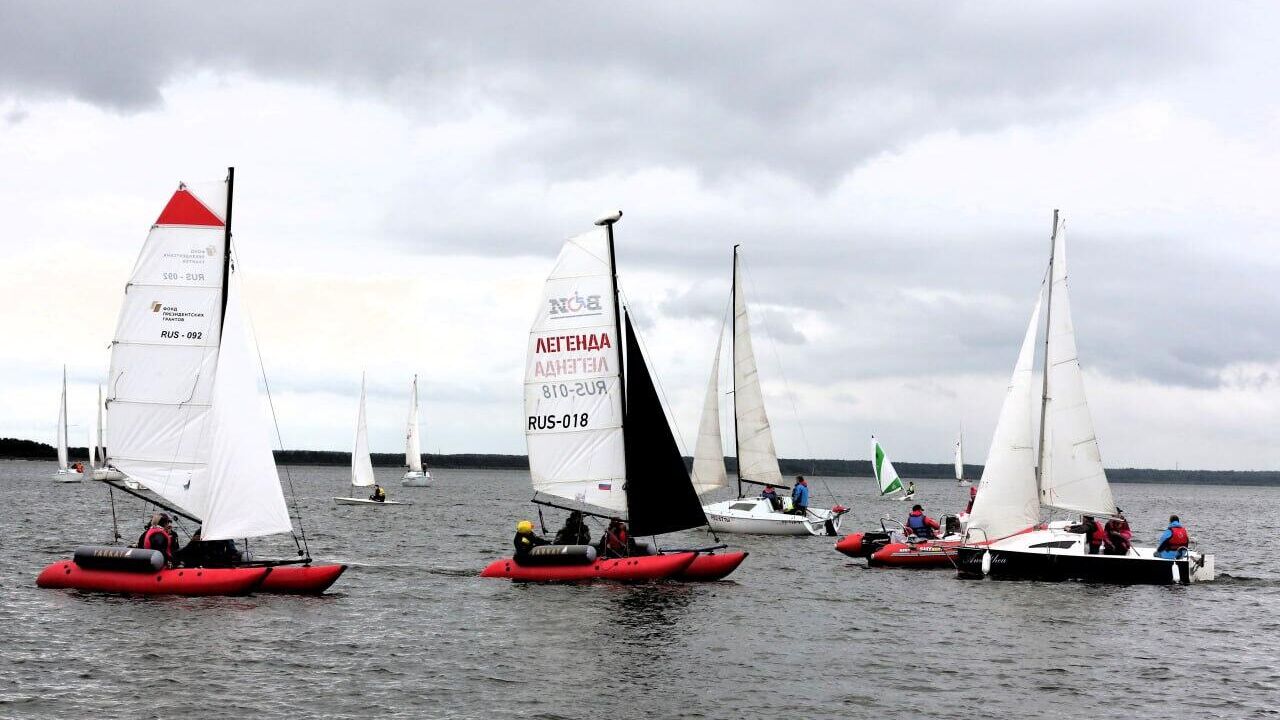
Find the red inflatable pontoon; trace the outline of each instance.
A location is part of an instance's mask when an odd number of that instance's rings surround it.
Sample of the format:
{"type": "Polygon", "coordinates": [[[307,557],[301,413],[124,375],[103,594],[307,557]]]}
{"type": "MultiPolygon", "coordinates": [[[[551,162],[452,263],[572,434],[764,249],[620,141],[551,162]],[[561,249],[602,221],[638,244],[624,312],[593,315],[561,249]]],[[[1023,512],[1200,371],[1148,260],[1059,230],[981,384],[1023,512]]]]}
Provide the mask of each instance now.
{"type": "Polygon", "coordinates": [[[694,552],[678,553],[602,560],[598,559],[588,564],[519,566],[512,558],[500,559],[489,564],[481,573],[481,577],[494,578],[504,578],[520,581],[545,582],[569,582],[601,579],[630,582],[659,580],[677,575],[692,564],[697,556],[694,552]]]}
{"type": "Polygon", "coordinates": [[[329,588],[348,567],[342,564],[330,564],[332,565],[274,566],[271,572],[256,590],[256,592],[291,594],[320,594],[329,588]]]}
{"type": "Polygon", "coordinates": [[[734,571],[743,561],[749,553],[742,551],[734,551],[719,554],[711,553],[700,553],[692,563],[671,579],[689,581],[713,581],[722,579],[734,571]]]}
{"type": "Polygon", "coordinates": [[[940,541],[932,540],[912,544],[900,543],[890,543],[877,550],[868,557],[868,567],[954,568],[960,541],[940,541]]]}
{"type": "Polygon", "coordinates": [[[241,595],[253,592],[274,570],[268,567],[222,568],[182,568],[145,572],[117,570],[84,569],[70,559],[50,564],[37,577],[37,585],[42,588],[60,588],[126,594],[202,596],[241,595]]]}

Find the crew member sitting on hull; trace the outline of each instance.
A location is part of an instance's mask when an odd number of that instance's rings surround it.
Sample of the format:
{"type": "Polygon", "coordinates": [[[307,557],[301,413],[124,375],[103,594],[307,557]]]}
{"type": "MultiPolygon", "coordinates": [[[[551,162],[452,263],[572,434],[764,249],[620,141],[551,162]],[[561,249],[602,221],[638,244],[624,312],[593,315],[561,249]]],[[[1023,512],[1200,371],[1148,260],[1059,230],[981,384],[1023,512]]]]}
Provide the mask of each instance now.
{"type": "Polygon", "coordinates": [[[1185,556],[1189,543],[1189,536],[1177,515],[1171,515],[1168,527],[1161,535],[1155,552],[1156,557],[1166,559],[1177,559],[1185,556]]]}
{"type": "Polygon", "coordinates": [[[600,542],[600,553],[603,557],[612,558],[626,557],[630,555],[630,549],[629,535],[625,523],[619,518],[615,517],[611,519],[600,542]]]}
{"type": "Polygon", "coordinates": [[[177,547],[177,540],[171,528],[171,519],[166,513],[160,513],[157,523],[147,530],[143,537],[140,547],[161,552],[164,556],[166,565],[173,567],[176,561],[177,547]]]}
{"type": "Polygon", "coordinates": [[[569,515],[564,525],[557,533],[555,537],[555,544],[574,545],[590,544],[590,529],[586,526],[581,511],[573,510],[569,515]]]}
{"type": "Polygon", "coordinates": [[[385,502],[386,498],[386,494],[384,489],[378,484],[373,485],[373,491],[369,499],[376,502],[385,502]]]}
{"type": "Polygon", "coordinates": [[[136,542],[132,547],[142,548],[147,534],[153,526],[158,525],[161,513],[154,513],[144,527],[136,542]]]}
{"type": "Polygon", "coordinates": [[[1106,533],[1102,523],[1091,516],[1084,515],[1079,524],[1070,526],[1067,531],[1084,535],[1088,554],[1095,555],[1100,553],[1106,537],[1106,533]]]}
{"type": "Polygon", "coordinates": [[[187,545],[178,552],[178,560],[185,567],[231,567],[242,560],[242,555],[232,539],[204,541],[201,536],[202,531],[198,529],[192,535],[187,545]]]}
{"type": "Polygon", "coordinates": [[[911,535],[923,540],[935,539],[940,528],[938,521],[925,515],[922,506],[918,504],[913,506],[912,510],[907,520],[907,529],[911,535]]]}
{"type": "Polygon", "coordinates": [[[782,499],[778,496],[776,491],[772,485],[766,485],[761,495],[761,497],[768,500],[771,506],[774,511],[780,511],[782,507],[782,499]]]}
{"type": "Polygon", "coordinates": [[[533,526],[530,520],[522,520],[517,523],[515,536],[513,541],[515,550],[514,558],[517,564],[529,556],[534,547],[551,544],[545,539],[533,533],[533,526]]]}
{"type": "Polygon", "coordinates": [[[968,514],[972,512],[973,505],[975,501],[978,489],[978,486],[970,486],[969,497],[968,503],[964,512],[968,514]]]}
{"type": "Polygon", "coordinates": [[[905,494],[908,497],[912,496],[916,493],[915,487],[913,481],[909,481],[905,494]]]}
{"type": "Polygon", "coordinates": [[[796,476],[796,480],[792,492],[792,507],[791,514],[802,515],[806,515],[809,502],[809,489],[806,481],[803,476],[796,476]]]}
{"type": "Polygon", "coordinates": [[[1106,544],[1104,552],[1109,555],[1127,555],[1131,547],[1132,533],[1128,523],[1121,510],[1117,508],[1117,517],[1113,518],[1107,522],[1104,528],[1106,535],[1106,544]]]}

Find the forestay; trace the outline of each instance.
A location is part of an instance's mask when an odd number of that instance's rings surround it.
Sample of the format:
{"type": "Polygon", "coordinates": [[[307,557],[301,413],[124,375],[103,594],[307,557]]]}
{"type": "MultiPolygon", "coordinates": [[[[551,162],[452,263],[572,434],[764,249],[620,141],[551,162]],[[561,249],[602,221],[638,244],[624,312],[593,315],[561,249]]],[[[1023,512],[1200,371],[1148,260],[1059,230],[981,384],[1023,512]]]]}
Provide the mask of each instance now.
{"type": "Polygon", "coordinates": [[[372,466],[367,433],[366,410],[366,395],[365,378],[362,373],[362,380],[357,422],[353,446],[351,472],[351,484],[356,487],[368,487],[375,484],[375,478],[372,466]]]}
{"type": "Polygon", "coordinates": [[[782,480],[770,425],[766,412],[751,340],[750,325],[741,279],[738,256],[735,250],[733,271],[734,307],[734,339],[733,343],[734,387],[734,401],[737,455],[740,478],[754,482],[778,485],[782,480]]]}
{"type": "Polygon", "coordinates": [[[412,382],[410,410],[407,423],[406,442],[406,465],[410,471],[419,473],[423,471],[419,433],[419,421],[418,398],[417,376],[415,375],[412,382]]]}
{"type": "Polygon", "coordinates": [[[566,241],[548,279],[528,340],[525,382],[526,438],[532,483],[537,492],[626,514],[626,461],[622,425],[622,407],[618,345],[620,341],[616,320],[607,230],[602,227],[566,241]]]}
{"type": "Polygon", "coordinates": [[[692,480],[696,493],[701,495],[712,490],[728,486],[721,433],[719,399],[719,377],[721,350],[723,342],[723,328],[718,338],[711,373],[704,401],[704,407],[699,426],[692,470],[692,480]]]}
{"type": "Polygon", "coordinates": [[[1106,516],[1116,514],[1115,503],[1103,467],[1093,424],[1085,398],[1082,374],[1078,357],[1068,291],[1064,222],[1056,230],[1052,264],[1052,288],[1050,296],[1046,363],[1048,400],[1045,412],[1044,444],[1040,481],[1041,501],[1044,505],[1069,511],[1106,516]]]}
{"type": "Polygon", "coordinates": [[[903,486],[900,478],[884,450],[873,434],[872,438],[873,452],[872,457],[873,473],[879,489],[882,496],[893,492],[902,491],[903,486]]]}
{"type": "Polygon", "coordinates": [[[166,500],[203,519],[203,537],[210,540],[261,536],[292,530],[267,439],[266,423],[256,392],[256,375],[240,313],[237,284],[231,281],[226,300],[228,327],[224,334],[222,324],[225,229],[222,218],[211,208],[225,205],[225,185],[211,205],[180,186],[150,231],[127,286],[113,342],[106,417],[111,429],[111,453],[114,466],[166,500]]]}
{"type": "Polygon", "coordinates": [[[1039,505],[1035,475],[1035,455],[1032,434],[1032,419],[1035,343],[1040,321],[1041,299],[1038,295],[1003,402],[968,523],[971,538],[979,542],[1002,538],[1035,525],[1039,520],[1039,505]]]}

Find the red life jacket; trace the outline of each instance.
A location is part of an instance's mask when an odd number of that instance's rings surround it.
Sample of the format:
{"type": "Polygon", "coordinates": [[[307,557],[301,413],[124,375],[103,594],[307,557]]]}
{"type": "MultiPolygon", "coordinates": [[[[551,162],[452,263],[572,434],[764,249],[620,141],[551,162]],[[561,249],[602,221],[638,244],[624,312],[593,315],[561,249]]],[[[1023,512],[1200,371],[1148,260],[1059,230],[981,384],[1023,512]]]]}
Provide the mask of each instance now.
{"type": "Polygon", "coordinates": [[[153,546],[153,539],[158,534],[163,534],[167,541],[166,550],[163,551],[167,558],[172,554],[174,547],[173,536],[162,527],[158,526],[153,526],[144,535],[142,544],[142,548],[147,549],[158,549],[153,546]]]}
{"type": "Polygon", "coordinates": [[[1177,549],[1186,548],[1189,543],[1189,537],[1184,527],[1178,526],[1168,528],[1172,536],[1165,543],[1167,548],[1172,549],[1177,549]]]}
{"type": "Polygon", "coordinates": [[[1106,538],[1106,533],[1103,524],[1095,519],[1093,522],[1093,528],[1089,536],[1089,541],[1091,545],[1096,545],[1103,544],[1106,538]]]}

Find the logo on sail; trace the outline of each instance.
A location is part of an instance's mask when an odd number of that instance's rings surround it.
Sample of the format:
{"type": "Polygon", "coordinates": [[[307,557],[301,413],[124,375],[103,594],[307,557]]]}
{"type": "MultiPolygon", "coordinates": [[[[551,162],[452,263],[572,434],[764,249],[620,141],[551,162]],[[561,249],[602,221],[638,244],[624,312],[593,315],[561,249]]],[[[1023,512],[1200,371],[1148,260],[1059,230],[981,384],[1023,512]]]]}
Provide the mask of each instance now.
{"type": "Polygon", "coordinates": [[[571,297],[548,298],[549,306],[549,316],[582,315],[593,315],[602,313],[601,296],[597,294],[585,296],[575,292],[571,297]]]}
{"type": "Polygon", "coordinates": [[[159,313],[163,306],[161,302],[157,301],[153,301],[151,304],[151,311],[154,313],[159,313]]]}

